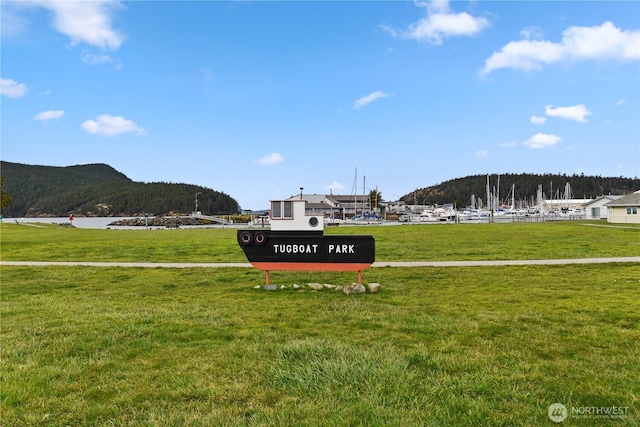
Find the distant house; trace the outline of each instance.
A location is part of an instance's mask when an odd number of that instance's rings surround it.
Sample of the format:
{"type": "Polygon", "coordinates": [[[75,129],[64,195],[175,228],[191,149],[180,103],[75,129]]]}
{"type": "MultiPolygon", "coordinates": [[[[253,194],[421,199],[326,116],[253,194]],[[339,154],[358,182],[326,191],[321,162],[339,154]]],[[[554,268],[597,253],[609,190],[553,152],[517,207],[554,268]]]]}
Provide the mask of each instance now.
{"type": "Polygon", "coordinates": [[[585,214],[585,219],[607,219],[607,212],[608,210],[606,204],[610,202],[618,199],[623,197],[623,195],[602,195],[584,204],[583,206],[585,214]]]}
{"type": "Polygon", "coordinates": [[[372,209],[369,203],[369,195],[338,195],[332,194],[327,196],[336,201],[337,205],[340,210],[340,214],[344,217],[358,215],[365,212],[370,212],[372,209]]]}
{"type": "Polygon", "coordinates": [[[401,200],[397,200],[395,201],[383,202],[385,208],[387,212],[392,213],[403,213],[407,210],[407,206],[405,202],[401,200]]]}
{"type": "Polygon", "coordinates": [[[608,210],[607,221],[611,223],[627,223],[640,224],[640,190],[633,193],[622,197],[618,199],[605,204],[608,210]]]}
{"type": "Polygon", "coordinates": [[[310,215],[311,214],[327,214],[334,211],[338,209],[338,203],[329,196],[313,194],[313,195],[306,194],[291,197],[290,199],[296,199],[301,198],[306,200],[306,213],[310,215]]]}

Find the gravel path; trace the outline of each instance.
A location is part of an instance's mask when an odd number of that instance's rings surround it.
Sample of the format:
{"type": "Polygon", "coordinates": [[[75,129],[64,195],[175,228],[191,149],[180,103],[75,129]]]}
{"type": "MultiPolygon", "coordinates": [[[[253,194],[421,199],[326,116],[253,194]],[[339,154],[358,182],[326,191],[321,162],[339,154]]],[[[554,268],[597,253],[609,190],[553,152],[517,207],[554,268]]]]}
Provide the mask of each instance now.
{"type": "MultiPolygon", "coordinates": [[[[372,267],[455,267],[482,266],[538,265],[594,264],[609,263],[640,263],[640,257],[614,257],[612,258],[591,258],[569,259],[527,260],[504,260],[482,261],[443,261],[425,262],[421,261],[407,262],[390,262],[382,261],[374,262],[372,267]]],[[[226,267],[245,268],[252,267],[250,263],[158,263],[136,262],[76,262],[32,261],[0,261],[0,266],[79,266],[102,267],[124,267],[147,268],[217,268],[226,267]]]]}

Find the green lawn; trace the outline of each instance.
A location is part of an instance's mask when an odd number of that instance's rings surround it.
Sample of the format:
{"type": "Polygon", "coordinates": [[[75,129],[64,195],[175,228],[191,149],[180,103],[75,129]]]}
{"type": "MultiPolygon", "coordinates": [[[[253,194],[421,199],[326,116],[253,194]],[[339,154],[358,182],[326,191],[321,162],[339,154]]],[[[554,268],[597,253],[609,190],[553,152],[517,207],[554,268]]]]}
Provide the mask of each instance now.
{"type": "MultiPolygon", "coordinates": [[[[601,222],[559,221],[544,223],[472,224],[439,224],[429,225],[328,227],[325,234],[372,234],[376,239],[376,260],[384,261],[500,260],[635,256],[640,255],[640,226],[603,227],[601,222]]],[[[122,230],[103,230],[68,228],[56,226],[35,227],[12,224],[0,224],[1,249],[2,260],[67,261],[178,262],[247,262],[236,241],[236,229],[122,230]]]]}
{"type": "MultiPolygon", "coordinates": [[[[614,420],[570,414],[562,425],[639,425],[640,411],[640,264],[623,264],[441,268],[366,268],[363,281],[383,284],[380,293],[348,296],[336,291],[255,290],[253,286],[264,283],[264,273],[254,269],[158,269],[70,267],[1,267],[0,426],[85,426],[235,426],[239,425],[312,426],[527,426],[556,425],[546,416],[549,405],[558,402],[571,409],[625,407],[624,416],[614,420]]],[[[611,228],[552,223],[548,224],[456,225],[349,228],[329,232],[367,232],[376,236],[379,260],[517,259],[592,256],[638,256],[640,228],[611,228]],[[421,243],[410,241],[418,233],[421,243]]],[[[235,230],[87,230],[1,225],[2,260],[210,262],[245,262],[235,240],[235,230]]],[[[345,284],[355,280],[352,273],[272,272],[273,283],[284,284],[315,282],[345,284]]]]}

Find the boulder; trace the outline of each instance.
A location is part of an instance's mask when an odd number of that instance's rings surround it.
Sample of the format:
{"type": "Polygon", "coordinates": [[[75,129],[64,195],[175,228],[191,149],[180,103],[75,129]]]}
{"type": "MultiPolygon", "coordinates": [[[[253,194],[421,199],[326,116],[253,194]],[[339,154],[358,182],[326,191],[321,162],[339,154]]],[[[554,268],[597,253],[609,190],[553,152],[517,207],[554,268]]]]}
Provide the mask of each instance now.
{"type": "Polygon", "coordinates": [[[309,288],[316,291],[324,289],[324,287],[322,284],[318,283],[308,283],[309,288]]]}
{"type": "Polygon", "coordinates": [[[354,283],[353,284],[345,286],[342,291],[346,294],[356,294],[365,293],[366,291],[365,285],[354,283]]]}
{"type": "Polygon", "coordinates": [[[379,283],[368,283],[367,286],[370,293],[376,293],[379,291],[380,285],[379,283]]]}

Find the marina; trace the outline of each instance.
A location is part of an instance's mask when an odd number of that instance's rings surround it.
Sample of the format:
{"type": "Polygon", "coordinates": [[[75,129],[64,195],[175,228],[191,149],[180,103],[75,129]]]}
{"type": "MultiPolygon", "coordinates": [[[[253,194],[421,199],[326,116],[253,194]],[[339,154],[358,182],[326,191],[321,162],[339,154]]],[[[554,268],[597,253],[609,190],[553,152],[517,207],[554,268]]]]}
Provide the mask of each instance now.
{"type": "MultiPolygon", "coordinates": [[[[565,212],[547,212],[537,213],[519,212],[515,213],[498,211],[492,215],[487,211],[474,211],[466,210],[456,211],[455,217],[443,219],[425,216],[420,214],[412,214],[394,215],[394,219],[376,219],[348,220],[324,218],[324,226],[371,226],[375,225],[382,226],[400,226],[410,224],[424,224],[485,223],[531,222],[566,220],[586,220],[584,212],[572,210],[565,212]]],[[[3,218],[1,222],[30,225],[45,224],[55,224],[63,226],[73,226],[77,228],[96,229],[128,229],[132,230],[153,229],[165,229],[170,228],[165,226],[144,226],[143,218],[139,225],[129,225],[125,226],[111,225],[114,221],[142,219],[139,217],[75,217],[72,223],[66,217],[38,217],[32,218],[27,217],[23,218],[3,218]]],[[[237,223],[198,225],[182,225],[178,228],[262,228],[269,227],[270,221],[258,219],[254,221],[237,223]]]]}

